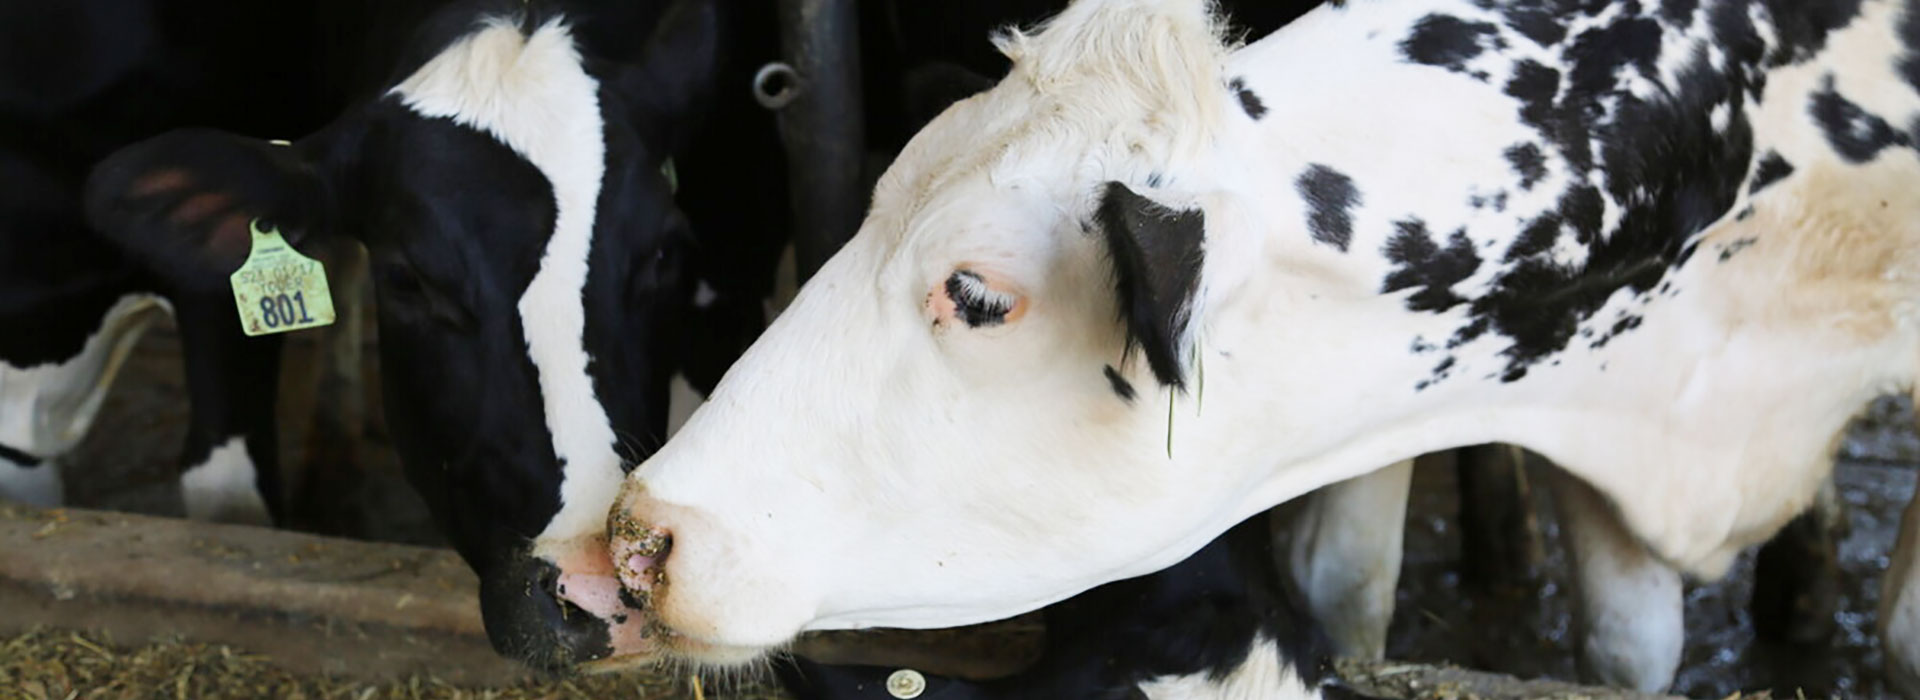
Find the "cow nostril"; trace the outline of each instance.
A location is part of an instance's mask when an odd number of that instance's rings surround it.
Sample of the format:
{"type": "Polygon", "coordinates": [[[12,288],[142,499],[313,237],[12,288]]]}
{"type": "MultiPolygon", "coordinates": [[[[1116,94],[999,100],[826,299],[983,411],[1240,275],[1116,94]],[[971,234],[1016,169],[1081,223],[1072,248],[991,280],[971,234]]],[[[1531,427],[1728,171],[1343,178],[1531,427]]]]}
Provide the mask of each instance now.
{"type": "Polygon", "coordinates": [[[662,564],[672,547],[672,536],[661,528],[649,528],[642,531],[625,533],[614,542],[612,556],[623,589],[639,596],[642,602],[646,602],[654,590],[664,583],[665,576],[662,564]]]}

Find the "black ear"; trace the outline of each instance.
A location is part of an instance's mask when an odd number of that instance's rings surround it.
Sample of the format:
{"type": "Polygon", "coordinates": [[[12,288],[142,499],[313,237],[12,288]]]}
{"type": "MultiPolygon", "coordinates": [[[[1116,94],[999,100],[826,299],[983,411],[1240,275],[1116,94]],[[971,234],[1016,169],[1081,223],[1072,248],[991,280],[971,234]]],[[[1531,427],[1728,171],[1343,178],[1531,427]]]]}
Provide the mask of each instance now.
{"type": "Polygon", "coordinates": [[[85,212],[90,225],[165,280],[192,289],[211,289],[227,283],[227,277],[246,260],[251,248],[250,222],[258,217],[278,228],[292,244],[319,226],[326,194],[319,176],[295,148],[207,129],[187,129],[170,132],[121,149],[96,165],[85,184],[85,212]]]}
{"type": "Polygon", "coordinates": [[[634,65],[626,67],[615,80],[619,92],[635,109],[643,140],[650,151],[662,158],[680,150],[690,141],[702,115],[711,105],[723,51],[722,45],[723,0],[678,0],[666,11],[634,65]]]}
{"type": "Polygon", "coordinates": [[[1137,347],[1145,354],[1152,370],[1161,384],[1184,389],[1184,366],[1181,355],[1204,260],[1204,215],[1200,209],[1173,210],[1138,194],[1119,182],[1108,182],[1097,213],[1113,267],[1120,316],[1128,328],[1128,353],[1137,347]]]}
{"type": "Polygon", "coordinates": [[[904,92],[905,112],[909,127],[907,133],[915,133],[953,104],[991,88],[997,81],[954,63],[935,61],[916,67],[906,75],[904,92]]]}

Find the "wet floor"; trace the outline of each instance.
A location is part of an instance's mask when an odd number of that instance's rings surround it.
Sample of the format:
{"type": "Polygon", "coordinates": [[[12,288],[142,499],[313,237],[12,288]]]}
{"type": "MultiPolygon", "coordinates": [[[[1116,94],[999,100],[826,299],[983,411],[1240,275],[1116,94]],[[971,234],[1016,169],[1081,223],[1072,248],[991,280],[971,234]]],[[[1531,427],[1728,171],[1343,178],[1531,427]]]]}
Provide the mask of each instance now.
{"type": "MultiPolygon", "coordinates": [[[[1900,514],[1915,486],[1914,458],[1920,447],[1904,405],[1877,406],[1878,422],[1846,442],[1837,480],[1850,527],[1840,547],[1841,593],[1832,637],[1801,646],[1759,640],[1747,604],[1753,585],[1753,555],[1744,556],[1724,581],[1687,588],[1687,648],[1675,691],[1693,697],[1723,698],[1735,691],[1777,689],[1776,697],[1808,696],[1887,697],[1878,674],[1879,652],[1873,629],[1880,573],[1885,569],[1900,514]]],[[[1483,592],[1463,582],[1457,493],[1451,469],[1422,466],[1417,472],[1408,526],[1408,547],[1388,649],[1391,658],[1456,664],[1523,676],[1577,680],[1574,625],[1565,554],[1549,500],[1537,493],[1546,558],[1537,581],[1483,592]]],[[[148,334],[111,394],[88,441],[67,465],[69,501],[74,505],[179,516],[179,490],[170,476],[183,431],[185,392],[178,368],[178,342],[168,327],[148,334]]],[[[282,457],[289,470],[315,469],[308,484],[326,520],[310,527],[334,534],[421,544],[440,542],[419,500],[408,491],[376,419],[351,451],[352,463],[304,465],[305,425],[288,425],[282,457]]]]}

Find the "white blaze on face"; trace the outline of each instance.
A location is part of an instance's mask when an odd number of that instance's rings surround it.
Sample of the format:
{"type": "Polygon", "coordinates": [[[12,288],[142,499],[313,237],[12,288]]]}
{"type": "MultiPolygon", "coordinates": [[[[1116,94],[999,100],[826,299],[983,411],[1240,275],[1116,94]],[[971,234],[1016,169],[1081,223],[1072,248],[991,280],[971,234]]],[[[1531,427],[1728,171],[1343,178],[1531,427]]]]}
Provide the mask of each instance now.
{"type": "Polygon", "coordinates": [[[257,470],[247,450],[243,436],[235,436],[213,449],[203,463],[189,467],[182,476],[181,481],[185,511],[193,520],[271,526],[271,518],[257,485],[257,470]]]}
{"type": "Polygon", "coordinates": [[[582,300],[606,154],[596,80],[586,73],[568,28],[555,19],[524,37],[510,18],[491,18],[474,33],[453,44],[390,92],[416,112],[428,117],[444,117],[492,135],[534,165],[552,185],[557,208],[555,224],[538,272],[517,304],[530,355],[537,372],[555,453],[563,465],[560,509],[541,534],[540,541],[568,539],[600,528],[622,478],[611,423],[594,392],[584,340],[585,309],[582,300]]]}

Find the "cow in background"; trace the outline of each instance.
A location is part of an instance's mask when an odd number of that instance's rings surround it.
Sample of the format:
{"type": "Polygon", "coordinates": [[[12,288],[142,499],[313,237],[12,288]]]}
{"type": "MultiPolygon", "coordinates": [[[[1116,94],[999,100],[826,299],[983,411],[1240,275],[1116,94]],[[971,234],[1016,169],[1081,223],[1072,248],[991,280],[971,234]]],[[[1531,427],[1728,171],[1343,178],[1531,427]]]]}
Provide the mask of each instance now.
{"type": "Polygon", "coordinates": [[[602,523],[625,470],[665,439],[670,378],[680,369],[698,282],[689,263],[699,242],[675,203],[662,165],[689,143],[711,101],[731,11],[729,3],[687,0],[634,12],[632,3],[502,1],[394,4],[369,40],[386,41],[368,54],[386,63],[335,118],[286,145],[204,127],[171,131],[117,151],[94,170],[85,189],[87,218],[113,245],[178,287],[226,295],[226,276],[244,259],[251,222],[270,221],[298,249],[348,239],[367,248],[377,304],[385,414],[410,481],[427,503],[443,532],[478,575],[488,636],[503,653],[543,666],[583,663],[649,643],[639,620],[622,616],[613,571],[581,567],[574,560],[605,561],[602,523]]]}
{"type": "Polygon", "coordinates": [[[198,519],[264,524],[282,513],[274,418],[280,338],[247,338],[239,331],[230,291],[174,284],[164,272],[88,229],[80,205],[87,168],[117,148],[172,128],[209,123],[267,139],[317,128],[348,99],[333,75],[323,68],[345,50],[331,34],[334,27],[362,24],[346,6],[301,1],[242,5],[194,0],[160,3],[143,0],[78,0],[64,3],[0,2],[0,154],[0,292],[0,495],[47,506],[62,503],[64,489],[56,462],[84,437],[120,366],[145,328],[170,313],[179,330],[191,409],[185,444],[177,458],[186,513],[198,519]]]}

